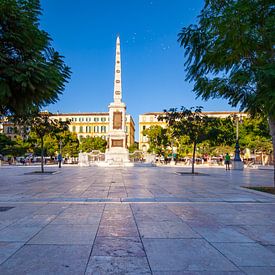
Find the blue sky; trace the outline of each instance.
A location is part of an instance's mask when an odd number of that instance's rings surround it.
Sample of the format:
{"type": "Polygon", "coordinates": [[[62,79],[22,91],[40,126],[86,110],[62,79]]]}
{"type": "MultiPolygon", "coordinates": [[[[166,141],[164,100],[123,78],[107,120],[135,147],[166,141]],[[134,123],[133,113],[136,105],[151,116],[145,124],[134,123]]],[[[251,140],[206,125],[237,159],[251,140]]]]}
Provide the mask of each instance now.
{"type": "Polygon", "coordinates": [[[211,100],[207,102],[195,99],[195,95],[192,91],[192,83],[185,82],[184,59],[184,49],[179,47],[177,40],[177,35],[183,27],[196,22],[196,18],[203,6],[202,0],[100,0],[80,0],[76,1],[70,0],[41,0],[43,12],[41,19],[41,28],[48,32],[53,40],[52,46],[65,57],[65,62],[71,67],[72,76],[57,104],[44,108],[52,112],[99,112],[108,110],[108,103],[112,103],[115,55],[115,43],[116,35],[120,33],[121,45],[122,71],[122,92],[123,100],[127,106],[127,112],[133,116],[137,126],[138,123],[138,115],[146,112],[161,111],[168,108],[184,106],[188,107],[202,105],[205,111],[220,111],[233,109],[223,100],[211,100]]]}

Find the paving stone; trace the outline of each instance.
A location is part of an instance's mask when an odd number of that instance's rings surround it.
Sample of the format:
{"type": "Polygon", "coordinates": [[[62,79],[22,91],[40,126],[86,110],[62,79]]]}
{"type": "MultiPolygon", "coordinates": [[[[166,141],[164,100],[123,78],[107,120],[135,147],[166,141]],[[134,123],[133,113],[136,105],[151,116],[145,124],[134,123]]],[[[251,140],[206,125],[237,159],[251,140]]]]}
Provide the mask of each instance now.
{"type": "Polygon", "coordinates": [[[37,210],[35,213],[35,214],[42,215],[57,215],[64,211],[70,205],[64,205],[58,204],[60,205],[52,204],[48,204],[44,205],[38,209],[37,210]]]}
{"type": "Polygon", "coordinates": [[[174,223],[176,222],[139,222],[138,225],[139,230],[142,238],[201,238],[201,236],[199,235],[194,231],[186,224],[182,222],[174,223]]]}
{"type": "Polygon", "coordinates": [[[274,275],[275,273],[275,267],[241,267],[241,268],[245,273],[245,274],[262,275],[274,275]]]}
{"type": "Polygon", "coordinates": [[[92,244],[94,240],[97,230],[97,226],[89,225],[72,225],[68,224],[68,225],[53,224],[47,226],[29,241],[29,244],[86,244],[92,244]]]}
{"type": "Polygon", "coordinates": [[[120,257],[100,256],[92,256],[90,260],[85,274],[96,275],[110,274],[119,275],[123,274],[132,275],[136,275],[138,274],[143,275],[147,275],[151,274],[147,261],[145,257],[120,257]]]}
{"type": "Polygon", "coordinates": [[[217,271],[240,271],[233,264],[214,248],[209,243],[204,240],[198,239],[143,239],[143,243],[145,247],[146,254],[148,258],[150,266],[153,271],[217,271]]]}
{"type": "Polygon", "coordinates": [[[97,237],[95,241],[92,253],[92,256],[104,256],[125,257],[145,257],[145,255],[142,244],[139,238],[129,237],[122,237],[118,238],[112,237],[97,237]]]}
{"type": "Polygon", "coordinates": [[[39,215],[35,214],[35,215],[28,216],[24,218],[17,221],[14,225],[19,227],[24,226],[40,226],[42,227],[52,222],[56,217],[56,215],[39,215]]]}
{"type": "Polygon", "coordinates": [[[180,274],[189,275],[244,275],[245,273],[241,271],[231,271],[233,272],[228,271],[222,272],[224,271],[216,271],[218,272],[212,271],[209,272],[207,271],[198,272],[192,271],[157,271],[152,273],[154,274],[152,275],[182,275],[180,274]]]}
{"type": "Polygon", "coordinates": [[[19,274],[31,274],[35,275],[40,274],[84,274],[90,251],[90,246],[83,246],[71,245],[67,246],[49,245],[25,245],[15,254],[4,263],[5,264],[0,265],[0,274],[10,275],[19,274]]]}
{"type": "Polygon", "coordinates": [[[263,226],[249,226],[235,227],[238,231],[252,239],[265,245],[275,245],[275,225],[267,225],[263,226]]]}
{"type": "Polygon", "coordinates": [[[213,243],[214,246],[229,259],[233,262],[238,266],[252,267],[263,266],[275,266],[275,254],[263,246],[259,244],[255,243],[213,243]]]}
{"type": "Polygon", "coordinates": [[[25,244],[21,242],[0,242],[0,264],[1,264],[6,260],[19,249],[25,244]]]}
{"type": "Polygon", "coordinates": [[[98,232],[98,236],[101,237],[138,237],[139,235],[139,234],[135,225],[133,226],[123,226],[125,227],[117,226],[104,226],[100,225],[98,232]]]}
{"type": "Polygon", "coordinates": [[[240,233],[237,230],[233,229],[235,228],[218,226],[219,227],[192,227],[192,229],[196,231],[198,233],[209,242],[236,242],[241,243],[246,242],[255,242],[254,240],[240,233]]]}
{"type": "Polygon", "coordinates": [[[78,214],[76,212],[75,214],[65,213],[63,211],[63,213],[54,219],[51,224],[69,224],[88,225],[98,225],[100,221],[101,217],[101,213],[97,213],[91,214],[88,213],[84,214],[82,212],[78,214]]]}
{"type": "MultiPolygon", "coordinates": [[[[273,272],[273,260],[275,252],[274,238],[275,212],[275,196],[254,192],[238,187],[243,185],[272,184],[273,171],[259,171],[255,169],[248,169],[226,173],[222,168],[196,168],[198,172],[209,174],[209,177],[180,176],[174,173],[190,171],[190,167],[157,167],[151,168],[141,167],[111,169],[92,167],[68,167],[64,166],[59,174],[47,176],[37,175],[24,175],[25,172],[35,171],[38,167],[0,167],[1,178],[0,183],[0,206],[11,206],[16,208],[0,213],[0,241],[11,244],[0,248],[4,258],[9,257],[0,267],[13,262],[10,274],[31,274],[36,272],[31,267],[33,257],[39,274],[84,274],[89,258],[96,232],[99,243],[94,249],[89,265],[97,259],[98,273],[106,274],[105,270],[117,265],[118,274],[146,274],[150,271],[143,246],[148,250],[147,255],[155,274],[234,274],[259,272],[266,273],[273,272]],[[83,257],[83,268],[60,267],[62,251],[65,247],[72,247],[64,255],[74,253],[88,244],[89,249],[83,257]],[[238,259],[251,257],[251,262],[258,266],[245,267],[249,271],[241,271],[230,257],[230,253],[238,259]],[[47,248],[44,255],[42,249],[50,246],[58,248],[59,253],[47,248]],[[22,242],[34,243],[35,245],[16,246],[22,242]],[[26,247],[33,247],[24,259],[26,247]],[[223,245],[224,252],[218,250],[218,245],[223,245]],[[145,237],[140,239],[139,233],[145,237]],[[20,268],[22,258],[22,273],[20,268]]],[[[67,262],[74,264],[72,256],[67,262]]],[[[3,273],[1,269],[0,274],[6,274],[6,266],[3,273]]]]}
{"type": "Polygon", "coordinates": [[[42,226],[23,226],[15,225],[11,225],[5,228],[0,231],[0,241],[5,241],[22,242],[26,242],[32,237],[39,232],[42,228],[42,226]]]}

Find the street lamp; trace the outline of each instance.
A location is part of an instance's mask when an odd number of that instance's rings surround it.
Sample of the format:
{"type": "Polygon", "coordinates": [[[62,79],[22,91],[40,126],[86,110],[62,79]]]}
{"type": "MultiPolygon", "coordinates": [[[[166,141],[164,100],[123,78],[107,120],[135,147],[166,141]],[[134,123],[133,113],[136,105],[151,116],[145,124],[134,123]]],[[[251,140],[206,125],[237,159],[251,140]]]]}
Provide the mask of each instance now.
{"type": "Polygon", "coordinates": [[[61,152],[62,146],[62,141],[60,139],[59,144],[59,153],[62,154],[62,150],[61,152]]]}
{"type": "Polygon", "coordinates": [[[172,140],[171,145],[172,153],[171,158],[170,165],[175,165],[174,152],[174,144],[172,140]]]}
{"type": "Polygon", "coordinates": [[[239,123],[242,123],[242,117],[238,117],[236,114],[235,118],[236,126],[236,139],[235,150],[235,154],[232,166],[232,169],[239,170],[243,170],[244,166],[242,161],[240,157],[240,153],[239,138],[239,123]]]}

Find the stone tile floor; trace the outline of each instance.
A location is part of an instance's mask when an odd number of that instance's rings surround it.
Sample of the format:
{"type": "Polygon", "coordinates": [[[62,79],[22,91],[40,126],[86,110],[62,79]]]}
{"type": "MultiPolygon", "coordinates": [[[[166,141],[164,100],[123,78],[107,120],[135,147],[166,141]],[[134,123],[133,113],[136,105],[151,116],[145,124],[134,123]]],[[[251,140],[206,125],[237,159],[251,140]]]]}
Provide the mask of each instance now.
{"type": "MultiPolygon", "coordinates": [[[[191,169],[182,167],[138,167],[128,168],[64,167],[54,175],[24,174],[38,169],[38,167],[0,167],[0,207],[14,207],[5,211],[0,211],[0,274],[158,274],[275,274],[275,196],[245,189],[239,186],[272,185],[273,170],[260,170],[228,171],[218,168],[197,168],[203,175],[195,176],[178,174],[191,169]]],[[[55,167],[46,167],[47,170],[59,170],[55,167]]]]}

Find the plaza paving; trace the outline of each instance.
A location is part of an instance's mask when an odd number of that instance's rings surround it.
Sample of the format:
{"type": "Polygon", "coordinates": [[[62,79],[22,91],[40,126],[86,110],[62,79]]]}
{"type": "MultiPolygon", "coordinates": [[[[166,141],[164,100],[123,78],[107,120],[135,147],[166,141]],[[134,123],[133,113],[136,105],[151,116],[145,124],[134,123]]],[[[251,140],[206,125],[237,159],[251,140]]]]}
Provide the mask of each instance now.
{"type": "Polygon", "coordinates": [[[58,171],[58,167],[47,167],[46,170],[55,170],[59,173],[48,175],[30,174],[31,171],[38,170],[38,167],[7,167],[0,167],[0,274],[192,274],[275,274],[275,196],[245,189],[240,187],[244,185],[272,185],[272,170],[264,170],[226,171],[220,168],[210,168],[198,169],[202,174],[195,176],[179,174],[191,168],[176,167],[126,168],[64,167],[58,171]]]}

